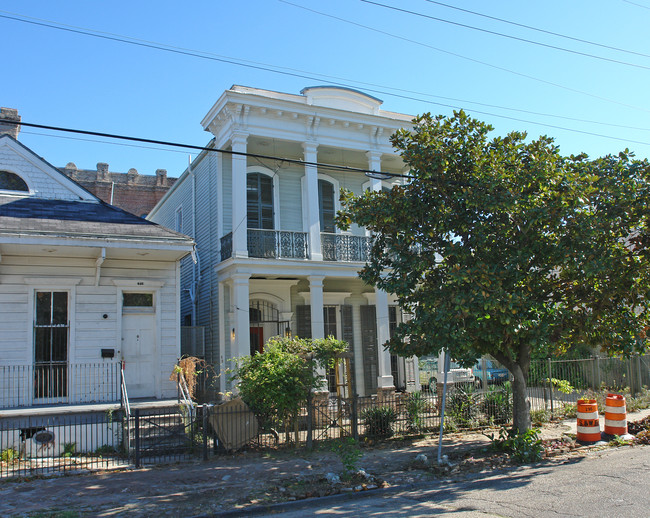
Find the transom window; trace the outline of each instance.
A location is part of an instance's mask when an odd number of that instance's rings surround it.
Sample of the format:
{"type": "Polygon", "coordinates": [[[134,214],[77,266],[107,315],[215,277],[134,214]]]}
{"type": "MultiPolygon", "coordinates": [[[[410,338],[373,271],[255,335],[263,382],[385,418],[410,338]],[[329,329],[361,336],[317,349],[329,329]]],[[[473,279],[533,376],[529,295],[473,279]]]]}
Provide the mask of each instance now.
{"type": "Polygon", "coordinates": [[[153,307],[153,293],[125,292],[123,295],[123,307],[128,307],[149,308],[153,307]]]}
{"type": "Polygon", "coordinates": [[[0,190],[4,190],[24,192],[29,192],[29,189],[26,183],[21,177],[14,173],[4,170],[0,170],[0,190]]]}
{"type": "Polygon", "coordinates": [[[274,229],[273,185],[273,181],[271,177],[267,175],[259,173],[249,173],[247,176],[247,227],[253,229],[266,229],[270,230],[274,229]]]}

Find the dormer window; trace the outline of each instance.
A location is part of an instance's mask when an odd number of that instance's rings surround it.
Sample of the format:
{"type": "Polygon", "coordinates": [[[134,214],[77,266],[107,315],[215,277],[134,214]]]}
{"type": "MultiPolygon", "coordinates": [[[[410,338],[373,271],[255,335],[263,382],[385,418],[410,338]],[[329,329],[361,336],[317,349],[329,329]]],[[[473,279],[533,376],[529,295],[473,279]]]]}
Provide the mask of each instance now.
{"type": "Polygon", "coordinates": [[[29,189],[25,181],[21,177],[14,173],[4,170],[0,170],[0,190],[23,192],[29,193],[29,189]]]}

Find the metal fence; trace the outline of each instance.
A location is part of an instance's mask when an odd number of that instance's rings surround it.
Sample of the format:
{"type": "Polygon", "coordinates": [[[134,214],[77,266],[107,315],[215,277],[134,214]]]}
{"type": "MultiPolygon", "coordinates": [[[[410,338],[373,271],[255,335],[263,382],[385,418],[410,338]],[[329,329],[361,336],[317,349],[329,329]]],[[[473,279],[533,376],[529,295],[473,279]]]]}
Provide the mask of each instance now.
{"type": "Polygon", "coordinates": [[[106,360],[101,362],[91,363],[70,363],[64,362],[54,365],[48,365],[46,369],[40,365],[0,365],[0,408],[18,408],[39,405],[115,402],[120,400],[120,362],[113,360],[106,360]]]}
{"type": "Polygon", "coordinates": [[[120,411],[82,414],[60,414],[8,417],[3,417],[0,421],[0,478],[45,475],[85,470],[107,469],[128,465],[129,461],[123,450],[123,429],[120,411]]]}
{"type": "MultiPolygon", "coordinates": [[[[189,406],[181,405],[165,408],[134,409],[129,417],[120,410],[99,413],[46,415],[27,417],[1,417],[0,422],[0,477],[28,476],[84,469],[104,469],[128,465],[137,466],[176,461],[196,457],[205,459],[243,449],[256,450],[311,448],[319,442],[364,437],[372,439],[392,436],[434,433],[440,428],[442,385],[421,392],[346,398],[315,394],[295,415],[282,419],[272,416],[257,416],[239,400],[212,405],[189,406]]],[[[650,385],[650,364],[648,356],[637,356],[627,360],[593,358],[578,360],[545,360],[532,362],[528,392],[531,410],[556,410],[573,403],[589,389],[635,385],[650,385]],[[577,390],[570,394],[560,393],[552,379],[568,381],[577,390]]],[[[512,394],[510,381],[486,383],[452,383],[448,388],[445,406],[445,430],[449,432],[492,426],[504,426],[512,423],[512,394]]]]}

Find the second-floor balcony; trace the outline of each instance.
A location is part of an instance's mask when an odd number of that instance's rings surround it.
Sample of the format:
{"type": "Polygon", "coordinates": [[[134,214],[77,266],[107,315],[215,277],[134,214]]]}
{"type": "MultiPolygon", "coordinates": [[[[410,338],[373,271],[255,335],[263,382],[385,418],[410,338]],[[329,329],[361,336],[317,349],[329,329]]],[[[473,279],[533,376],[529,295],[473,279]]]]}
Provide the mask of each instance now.
{"type": "MultiPolygon", "coordinates": [[[[248,257],[275,259],[311,259],[307,232],[301,232],[254,229],[247,229],[247,243],[248,257]]],[[[324,261],[349,262],[364,262],[368,259],[373,240],[366,236],[356,236],[347,234],[321,233],[321,243],[322,257],[324,261]]],[[[228,233],[221,238],[221,260],[223,261],[231,257],[233,252],[232,233],[228,233]]]]}
{"type": "MultiPolygon", "coordinates": [[[[247,248],[249,257],[276,259],[290,258],[291,259],[308,259],[308,242],[307,233],[303,232],[254,229],[247,229],[247,248]]],[[[227,233],[221,240],[221,261],[232,257],[232,233],[227,233]]]]}
{"type": "Polygon", "coordinates": [[[369,256],[372,243],[371,238],[366,236],[357,236],[345,234],[325,233],[321,233],[321,245],[323,260],[328,261],[355,262],[366,262],[369,256]]]}

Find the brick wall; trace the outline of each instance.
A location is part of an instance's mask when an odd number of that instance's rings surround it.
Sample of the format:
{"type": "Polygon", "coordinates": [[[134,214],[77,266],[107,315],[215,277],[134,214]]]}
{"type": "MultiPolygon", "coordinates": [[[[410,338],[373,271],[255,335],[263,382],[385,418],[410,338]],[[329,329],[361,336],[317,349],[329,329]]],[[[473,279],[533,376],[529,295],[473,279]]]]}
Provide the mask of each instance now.
{"type": "Polygon", "coordinates": [[[87,170],[77,169],[74,163],[69,163],[63,168],[59,168],[62,172],[99,198],[106,202],[111,204],[111,191],[113,198],[113,205],[139,216],[147,215],[174,183],[177,179],[168,177],[165,169],[158,169],[155,175],[140,175],[135,169],[131,169],[126,173],[109,172],[107,163],[97,163],[97,170],[87,170]]]}

